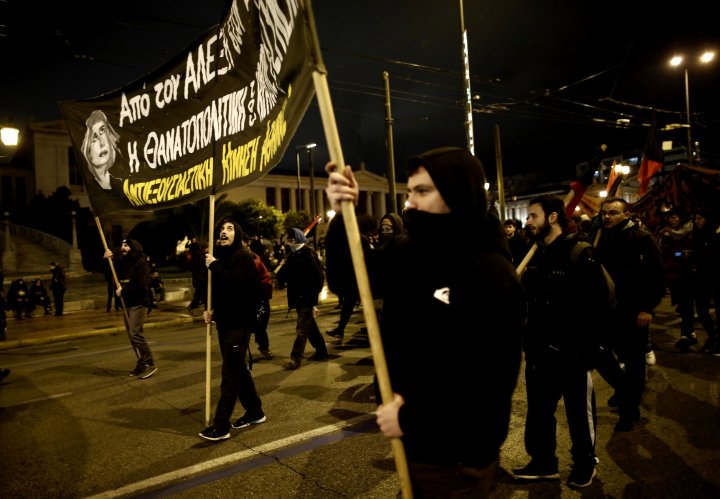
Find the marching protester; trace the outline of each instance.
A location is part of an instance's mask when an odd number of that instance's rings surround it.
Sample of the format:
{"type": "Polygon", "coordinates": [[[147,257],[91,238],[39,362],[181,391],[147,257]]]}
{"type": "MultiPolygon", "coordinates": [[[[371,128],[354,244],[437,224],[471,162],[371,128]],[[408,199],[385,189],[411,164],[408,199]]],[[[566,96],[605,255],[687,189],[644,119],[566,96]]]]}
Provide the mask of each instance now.
{"type": "Polygon", "coordinates": [[[662,253],[671,301],[681,319],[680,337],[674,346],[683,352],[690,352],[691,346],[699,343],[694,329],[694,304],[692,286],[692,265],[690,257],[692,250],[692,222],[684,211],[675,208],[671,208],[663,213],[665,222],[656,233],[662,253]]]}
{"type": "Polygon", "coordinates": [[[253,332],[258,349],[263,357],[267,360],[273,359],[274,355],[269,346],[269,338],[267,329],[270,316],[270,300],[273,294],[273,282],[272,277],[266,266],[262,257],[252,249],[252,241],[257,241],[257,239],[252,239],[243,233],[242,240],[243,246],[248,249],[253,257],[262,287],[263,295],[258,307],[256,318],[256,323],[253,328],[253,332]]]}
{"type": "MultiPolygon", "coordinates": [[[[340,298],[341,306],[339,321],[335,328],[326,332],[327,335],[343,341],[345,329],[349,322],[360,299],[358,288],[351,260],[338,258],[346,254],[334,252],[328,255],[326,251],[326,269],[328,288],[340,298]]],[[[370,214],[359,214],[358,223],[361,235],[361,243],[365,256],[372,250],[369,236],[375,221],[370,214]]]]}
{"type": "Polygon", "coordinates": [[[616,390],[617,402],[620,418],[615,427],[615,431],[630,431],[640,420],[640,403],[645,387],[647,346],[649,342],[649,327],[657,307],[666,293],[664,266],[658,244],[652,235],[632,220],[628,203],[625,199],[617,197],[605,198],[599,212],[603,225],[596,251],[596,259],[603,264],[612,277],[616,288],[616,301],[613,323],[610,329],[610,346],[624,365],[624,371],[614,362],[598,367],[598,371],[616,390]]]}
{"type": "MultiPolygon", "coordinates": [[[[122,241],[117,271],[119,282],[116,289],[116,295],[122,299],[126,312],[123,317],[130,341],[137,357],[136,366],[128,375],[146,379],[157,373],[158,369],[155,365],[152,353],[143,332],[144,325],[148,311],[151,307],[150,290],[150,269],[141,244],[136,240],[128,238],[122,241]]],[[[104,253],[104,258],[113,258],[113,253],[110,249],[104,253]]]]}
{"type": "Polygon", "coordinates": [[[720,346],[717,342],[720,325],[718,321],[720,305],[720,263],[718,259],[720,255],[720,234],[717,222],[713,220],[719,215],[710,210],[696,209],[693,218],[693,228],[691,233],[692,243],[692,289],[695,308],[699,321],[707,333],[707,337],[700,351],[720,355],[720,346]],[[710,311],[711,302],[715,303],[715,321],[713,321],[710,311]]]}
{"type": "MultiPolygon", "coordinates": [[[[402,439],[407,456],[412,487],[416,497],[488,497],[493,486],[501,446],[508,434],[512,397],[517,382],[521,360],[521,342],[525,308],[524,295],[511,259],[506,238],[496,217],[488,214],[483,165],[465,148],[448,147],[428,151],[411,159],[407,165],[409,198],[404,217],[406,234],[390,239],[368,259],[368,274],[374,277],[373,292],[384,299],[380,328],[394,397],[377,406],[377,422],[385,437],[402,439]],[[438,239],[465,234],[476,250],[469,254],[461,273],[437,249],[438,239]],[[452,356],[438,355],[438,342],[453,344],[452,356]],[[478,399],[467,392],[468,385],[481,395],[482,411],[477,410],[478,399]],[[448,421],[439,420],[438,411],[447,412],[448,421]]],[[[329,177],[326,191],[333,210],[340,213],[342,201],[358,202],[359,187],[350,167],[338,168],[331,162],[327,167],[329,177]]],[[[339,213],[331,222],[326,238],[326,253],[349,251],[343,216],[339,213]]]]}
{"type": "Polygon", "coordinates": [[[308,360],[325,361],[328,357],[327,346],[315,319],[315,309],[318,302],[318,296],[323,286],[324,278],[322,267],[314,249],[307,244],[303,231],[297,228],[290,228],[286,236],[287,243],[289,249],[285,263],[275,274],[280,281],[286,282],[288,307],[295,309],[297,314],[296,337],[290,355],[291,359],[284,367],[289,370],[294,370],[299,368],[304,357],[304,353],[308,340],[316,352],[308,360]]]}
{"type": "Polygon", "coordinates": [[[555,415],[559,401],[563,398],[572,444],[570,451],[573,464],[567,483],[570,487],[588,487],[596,474],[595,435],[596,425],[595,396],[592,377],[595,349],[609,324],[597,316],[599,306],[609,300],[603,270],[593,257],[593,246],[587,243],[575,259],[572,251],[580,241],[570,233],[563,199],[554,195],[543,195],[530,199],[526,227],[538,247],[521,279],[528,295],[528,316],[524,342],[527,407],[524,438],[526,450],[531,459],[527,466],[512,470],[516,478],[525,481],[559,479],[556,439],[557,423],[555,415]]]}
{"type": "Polygon", "coordinates": [[[204,311],[203,316],[206,323],[216,322],[222,361],[220,395],[212,424],[199,433],[200,437],[212,441],[219,441],[230,438],[230,421],[237,399],[245,410],[245,414],[232,423],[232,428],[238,429],[265,422],[266,418],[250,370],[249,342],[252,329],[255,325],[258,308],[264,297],[254,258],[249,250],[242,245],[244,235],[241,228],[233,219],[225,218],[218,223],[215,236],[215,248],[213,255],[205,254],[206,266],[212,274],[212,309],[204,311]]]}

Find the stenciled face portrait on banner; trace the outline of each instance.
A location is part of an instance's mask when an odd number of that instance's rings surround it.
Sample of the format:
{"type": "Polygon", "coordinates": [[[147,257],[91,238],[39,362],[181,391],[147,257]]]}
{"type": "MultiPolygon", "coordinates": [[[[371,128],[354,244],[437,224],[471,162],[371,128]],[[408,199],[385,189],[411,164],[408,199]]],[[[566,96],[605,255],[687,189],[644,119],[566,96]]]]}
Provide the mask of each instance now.
{"type": "Polygon", "coordinates": [[[118,145],[120,137],[109,122],[104,112],[95,109],[86,120],[87,128],[82,146],[82,152],[88,164],[89,170],[100,186],[106,190],[112,190],[110,170],[120,156],[118,145]]]}

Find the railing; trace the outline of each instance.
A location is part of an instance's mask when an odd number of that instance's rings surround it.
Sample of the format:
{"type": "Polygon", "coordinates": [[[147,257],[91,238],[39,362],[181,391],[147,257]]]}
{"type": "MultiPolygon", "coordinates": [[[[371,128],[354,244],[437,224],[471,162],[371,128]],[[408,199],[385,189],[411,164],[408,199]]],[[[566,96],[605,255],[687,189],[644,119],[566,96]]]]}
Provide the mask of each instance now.
{"type": "MultiPolygon", "coordinates": [[[[71,256],[72,245],[63,239],[36,229],[12,223],[10,225],[10,232],[11,236],[17,236],[43,246],[49,250],[63,256],[65,260],[62,264],[67,264],[71,256]]],[[[3,222],[3,229],[0,233],[0,253],[5,247],[5,233],[7,221],[3,222]]]]}

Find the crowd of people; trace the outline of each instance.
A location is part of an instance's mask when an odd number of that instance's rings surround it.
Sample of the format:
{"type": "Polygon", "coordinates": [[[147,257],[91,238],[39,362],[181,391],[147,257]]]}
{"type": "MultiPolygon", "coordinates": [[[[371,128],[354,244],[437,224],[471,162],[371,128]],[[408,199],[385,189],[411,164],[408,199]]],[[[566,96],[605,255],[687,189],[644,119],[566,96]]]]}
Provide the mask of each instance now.
{"type": "MultiPolygon", "coordinates": [[[[527,404],[523,431],[528,463],[511,471],[518,481],[559,480],[556,413],[562,399],[571,442],[567,485],[581,489],[590,485],[599,471],[595,448],[597,425],[593,376],[596,371],[615,391],[608,404],[618,410],[614,432],[631,432],[642,422],[641,405],[648,368],[656,363],[650,330],[655,311],[668,292],[680,319],[680,335],[675,345],[679,352],[688,352],[702,339],[701,351],[720,357],[717,310],[720,297],[720,221],[715,213],[699,209],[691,214],[672,207],[664,213],[664,223],[652,234],[632,212],[631,205],[621,197],[605,198],[594,220],[572,219],[561,196],[543,195],[530,199],[525,226],[518,220],[502,220],[487,202],[483,166],[467,149],[448,147],[424,152],[407,162],[408,202],[402,213],[386,213],[380,220],[358,213],[360,240],[377,313],[393,396],[387,401],[378,396],[377,423],[384,436],[403,440],[413,489],[418,497],[489,497],[504,441],[508,435],[512,402],[523,362],[527,404]],[[438,255],[437,238],[463,233],[474,251],[467,253],[462,272],[438,255]],[[452,407],[453,425],[437,425],[437,407],[452,407]],[[437,356],[437,340],[452,345],[454,356],[437,356]],[[466,396],[467,383],[482,395],[483,411],[477,411],[477,398],[466,396]],[[695,315],[705,334],[697,336],[695,315]]],[[[287,230],[271,258],[258,238],[249,237],[237,222],[227,217],[217,224],[213,252],[193,240],[188,249],[195,291],[189,309],[204,305],[203,320],[216,325],[222,361],[220,395],[211,425],[198,434],[208,441],[228,440],[231,431],[267,421],[252,375],[253,356],[249,346],[253,334],[262,358],[274,359],[268,334],[270,302],[275,287],[287,288],[288,307],[297,313],[296,334],[285,369],[297,370],[307,361],[328,361],[328,345],[316,322],[318,298],[324,283],[341,299],[338,326],[324,334],[341,342],[360,296],[345,228],[344,208],[357,206],[360,189],[351,167],[329,163],[326,193],[335,213],[321,245],[299,227],[287,230]],[[232,422],[237,400],[245,413],[232,422]],[[315,352],[305,356],[308,341],[315,352]],[[208,274],[213,284],[208,301],[208,274]]],[[[125,239],[118,255],[108,250],[104,256],[117,262],[117,278],[109,277],[107,311],[121,303],[128,333],[137,361],[129,375],[147,379],[159,370],[142,332],[147,312],[165,297],[163,279],[151,267],[138,240],[125,239]]],[[[28,286],[21,278],[12,282],[4,300],[17,319],[31,316],[35,308],[61,316],[65,281],[62,266],[51,264],[50,295],[39,278],[28,286]]]]}
{"type": "MultiPolygon", "coordinates": [[[[506,245],[493,245],[495,214],[477,211],[478,179],[483,177],[481,164],[467,169],[470,158],[457,150],[433,150],[411,160],[408,166],[408,207],[403,214],[405,229],[380,251],[362,241],[373,292],[382,299],[381,330],[394,396],[377,408],[377,422],[386,437],[401,438],[406,447],[413,491],[423,497],[487,497],[493,485],[493,473],[509,421],[507,409],[518,376],[514,359],[523,348],[527,405],[524,442],[530,462],[511,471],[518,482],[559,480],[556,433],[558,403],[563,399],[571,441],[568,486],[580,489],[590,486],[598,472],[595,448],[597,425],[593,375],[595,370],[615,391],[607,404],[617,410],[616,432],[632,432],[641,422],[641,405],[648,367],[656,363],[650,331],[656,308],[668,292],[682,323],[676,349],[687,353],[697,342],[694,315],[706,333],[701,351],[719,356],[717,305],[720,301],[720,228],[716,213],[700,209],[691,215],[671,207],[664,214],[664,223],[652,234],[633,213],[625,198],[605,198],[596,217],[583,220],[568,216],[562,197],[543,195],[530,200],[526,224],[514,219],[502,222],[506,245]],[[473,245],[478,259],[495,258],[493,270],[474,275],[475,261],[464,266],[468,275],[458,276],[446,267],[438,269],[432,254],[438,235],[453,234],[457,220],[465,220],[457,233],[474,234],[473,245]],[[467,380],[483,394],[483,411],[493,418],[487,422],[471,409],[458,406],[463,394],[452,394],[457,379],[467,380]],[[476,291],[491,288],[496,295],[472,298],[473,315],[458,325],[471,294],[463,288],[466,277],[472,277],[476,291]],[[439,399],[454,407],[452,428],[439,427],[424,419],[435,417],[439,399]],[[434,354],[438,338],[458,347],[452,351],[472,358],[453,357],[449,366],[434,354]],[[510,261],[520,277],[513,276],[496,259],[510,261]],[[472,413],[472,421],[462,418],[461,414],[472,413]],[[449,305],[448,317],[439,302],[449,305]],[[472,341],[479,338],[484,344],[473,346],[472,341]],[[522,337],[522,348],[512,340],[522,337]],[[518,294],[508,293],[519,284],[518,294]],[[497,279],[490,285],[482,284],[488,279],[497,279]],[[503,336],[505,343],[491,342],[503,336]],[[709,313],[714,303],[715,318],[709,313]],[[491,372],[481,373],[486,364],[491,372]],[[493,429],[492,437],[482,432],[493,429]],[[492,359],[482,356],[490,350],[492,359]]],[[[358,202],[359,189],[351,169],[330,164],[327,193],[334,210],[340,213],[342,201],[358,202]]],[[[347,253],[340,215],[331,222],[326,241],[328,282],[332,291],[331,261],[347,253]]]]}

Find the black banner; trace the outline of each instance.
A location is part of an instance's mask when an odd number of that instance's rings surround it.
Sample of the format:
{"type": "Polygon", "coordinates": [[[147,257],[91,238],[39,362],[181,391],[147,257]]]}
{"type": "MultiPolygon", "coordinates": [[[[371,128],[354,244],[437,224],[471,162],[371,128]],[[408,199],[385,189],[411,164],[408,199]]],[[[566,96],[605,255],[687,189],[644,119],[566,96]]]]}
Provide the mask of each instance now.
{"type": "Polygon", "coordinates": [[[95,216],[123,210],[154,210],[181,205],[250,183],[263,176],[280,161],[314,94],[312,76],[311,39],[300,0],[250,1],[230,1],[225,19],[173,60],[146,76],[116,91],[87,100],[60,102],[69,131],[95,216]]]}

